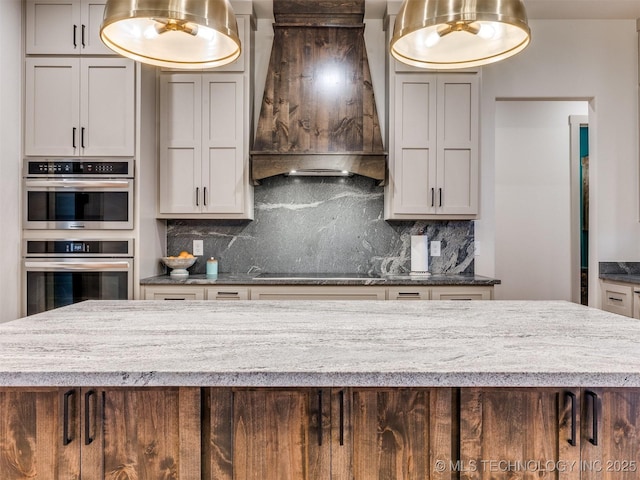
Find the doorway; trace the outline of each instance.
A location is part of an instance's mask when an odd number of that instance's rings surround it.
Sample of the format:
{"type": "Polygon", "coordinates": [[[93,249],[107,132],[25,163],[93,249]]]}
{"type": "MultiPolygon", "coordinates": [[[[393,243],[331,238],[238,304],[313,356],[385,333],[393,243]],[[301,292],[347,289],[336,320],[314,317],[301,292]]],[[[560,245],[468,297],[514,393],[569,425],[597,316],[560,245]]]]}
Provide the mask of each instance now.
{"type": "Polygon", "coordinates": [[[574,247],[579,244],[579,230],[574,225],[573,218],[579,218],[579,201],[577,216],[572,193],[571,137],[569,118],[573,116],[588,117],[589,106],[587,101],[505,99],[496,101],[496,125],[495,196],[496,214],[495,249],[496,277],[501,279],[502,284],[496,287],[496,298],[519,300],[565,300],[580,303],[580,250],[574,247]],[[573,267],[577,259],[578,271],[573,267]],[[573,238],[578,232],[578,240],[573,238]]]}
{"type": "Polygon", "coordinates": [[[569,117],[571,144],[571,180],[572,220],[572,301],[584,305],[588,305],[588,282],[589,246],[588,242],[589,226],[589,125],[588,116],[580,115],[573,115],[569,117]]]}

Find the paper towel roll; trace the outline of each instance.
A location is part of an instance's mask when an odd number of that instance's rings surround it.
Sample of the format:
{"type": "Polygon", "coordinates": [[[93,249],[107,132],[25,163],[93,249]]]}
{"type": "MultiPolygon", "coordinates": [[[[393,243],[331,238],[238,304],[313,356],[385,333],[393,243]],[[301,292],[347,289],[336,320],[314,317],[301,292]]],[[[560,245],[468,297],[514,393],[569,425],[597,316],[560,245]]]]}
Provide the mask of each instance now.
{"type": "Polygon", "coordinates": [[[411,274],[418,275],[424,275],[428,274],[429,265],[428,260],[428,238],[424,235],[411,235],[411,274]]]}

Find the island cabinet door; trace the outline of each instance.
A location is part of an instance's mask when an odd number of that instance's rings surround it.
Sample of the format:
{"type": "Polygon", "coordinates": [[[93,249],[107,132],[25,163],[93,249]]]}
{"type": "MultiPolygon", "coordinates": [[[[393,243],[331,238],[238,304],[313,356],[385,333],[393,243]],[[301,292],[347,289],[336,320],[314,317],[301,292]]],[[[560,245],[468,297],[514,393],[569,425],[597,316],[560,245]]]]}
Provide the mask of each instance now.
{"type": "Polygon", "coordinates": [[[204,391],[203,413],[203,480],[328,480],[330,476],[330,429],[329,392],[322,389],[243,389],[211,388],[204,391]]]}
{"type": "Polygon", "coordinates": [[[157,480],[161,479],[182,480],[201,479],[201,443],[200,433],[201,397],[200,388],[115,388],[111,389],[83,389],[81,403],[82,429],[82,480],[157,480]]]}
{"type": "Polygon", "coordinates": [[[460,393],[460,459],[454,468],[460,472],[460,480],[483,480],[506,479],[533,480],[581,480],[580,451],[580,399],[578,390],[545,389],[477,388],[461,388],[460,393]]]}
{"type": "Polygon", "coordinates": [[[342,390],[334,390],[332,394],[332,478],[338,480],[368,480],[372,479],[397,480],[450,480],[456,477],[451,470],[454,435],[452,427],[452,388],[413,388],[367,389],[353,388],[342,390]]]}
{"type": "Polygon", "coordinates": [[[581,438],[582,456],[581,460],[582,480],[640,480],[640,388],[612,388],[610,389],[583,389],[582,394],[582,421],[581,438]]]}
{"type": "Polygon", "coordinates": [[[79,406],[79,390],[69,389],[45,389],[1,388],[0,393],[0,480],[22,480],[27,479],[76,480],[80,478],[80,424],[78,420],[79,406]]]}

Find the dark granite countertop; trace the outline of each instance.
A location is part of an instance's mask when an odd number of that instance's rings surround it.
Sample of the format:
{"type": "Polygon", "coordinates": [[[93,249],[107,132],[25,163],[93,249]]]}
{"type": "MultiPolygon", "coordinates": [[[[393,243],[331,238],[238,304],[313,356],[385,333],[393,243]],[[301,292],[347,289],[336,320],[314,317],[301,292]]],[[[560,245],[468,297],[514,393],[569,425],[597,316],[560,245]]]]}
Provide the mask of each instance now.
{"type": "Polygon", "coordinates": [[[599,278],[605,280],[636,284],[640,285],[640,262],[599,262],[599,278]]]}
{"type": "Polygon", "coordinates": [[[267,274],[254,274],[220,273],[217,279],[208,278],[203,274],[191,274],[187,279],[177,279],[167,275],[156,276],[145,278],[140,281],[141,285],[280,285],[315,285],[348,286],[366,285],[379,286],[415,285],[424,286],[491,286],[502,283],[499,279],[469,274],[436,274],[426,277],[420,277],[405,275],[386,275],[380,276],[374,275],[341,273],[337,274],[267,274]]]}

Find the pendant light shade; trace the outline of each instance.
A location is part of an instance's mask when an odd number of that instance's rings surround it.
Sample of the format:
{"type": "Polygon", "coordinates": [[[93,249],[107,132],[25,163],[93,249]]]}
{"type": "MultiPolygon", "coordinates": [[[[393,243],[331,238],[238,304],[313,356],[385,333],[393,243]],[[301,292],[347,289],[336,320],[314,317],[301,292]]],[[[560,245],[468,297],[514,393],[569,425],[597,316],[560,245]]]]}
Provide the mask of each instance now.
{"type": "Polygon", "coordinates": [[[118,54],[152,65],[175,68],[197,69],[221,66],[232,62],[240,55],[241,47],[236,18],[230,5],[227,0],[107,0],[100,35],[103,42],[118,54]]]}
{"type": "Polygon", "coordinates": [[[397,15],[390,47],[391,54],[400,62],[423,68],[446,69],[473,67],[500,61],[518,53],[530,43],[530,31],[524,6],[521,0],[404,0],[397,15]]]}

